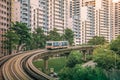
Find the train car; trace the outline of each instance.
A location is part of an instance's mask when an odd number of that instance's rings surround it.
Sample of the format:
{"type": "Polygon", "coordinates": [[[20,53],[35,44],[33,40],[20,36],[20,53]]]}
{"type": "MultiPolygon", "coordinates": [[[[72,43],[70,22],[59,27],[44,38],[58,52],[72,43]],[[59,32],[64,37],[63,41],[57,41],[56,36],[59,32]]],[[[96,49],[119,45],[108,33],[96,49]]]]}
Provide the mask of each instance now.
{"type": "Polygon", "coordinates": [[[68,41],[47,41],[46,44],[46,49],[58,49],[67,48],[69,45],[68,41]]]}
{"type": "Polygon", "coordinates": [[[60,41],[60,47],[63,48],[68,48],[69,44],[68,41],[60,41]]]}

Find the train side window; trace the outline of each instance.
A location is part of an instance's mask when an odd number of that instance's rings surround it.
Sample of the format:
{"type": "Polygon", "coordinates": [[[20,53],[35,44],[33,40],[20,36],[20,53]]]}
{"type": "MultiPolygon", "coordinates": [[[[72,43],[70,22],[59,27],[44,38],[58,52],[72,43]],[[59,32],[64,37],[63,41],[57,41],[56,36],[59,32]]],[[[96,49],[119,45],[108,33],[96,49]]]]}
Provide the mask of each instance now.
{"type": "Polygon", "coordinates": [[[52,46],[52,43],[47,43],[47,46],[52,46]]]}
{"type": "Polygon", "coordinates": [[[56,44],[57,43],[53,42],[53,46],[56,46],[56,44]]]}
{"type": "Polygon", "coordinates": [[[53,46],[59,46],[59,42],[53,42],[53,46]]]}

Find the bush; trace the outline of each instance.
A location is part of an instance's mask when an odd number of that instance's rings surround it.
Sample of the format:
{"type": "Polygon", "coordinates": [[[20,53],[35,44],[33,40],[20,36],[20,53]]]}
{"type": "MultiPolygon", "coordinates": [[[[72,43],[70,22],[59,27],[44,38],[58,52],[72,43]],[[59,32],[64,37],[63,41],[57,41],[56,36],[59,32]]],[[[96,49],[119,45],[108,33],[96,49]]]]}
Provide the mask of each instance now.
{"type": "Polygon", "coordinates": [[[75,66],[77,64],[83,63],[82,62],[82,54],[78,51],[72,51],[68,57],[68,59],[66,65],[66,66],[71,68],[75,66]]]}

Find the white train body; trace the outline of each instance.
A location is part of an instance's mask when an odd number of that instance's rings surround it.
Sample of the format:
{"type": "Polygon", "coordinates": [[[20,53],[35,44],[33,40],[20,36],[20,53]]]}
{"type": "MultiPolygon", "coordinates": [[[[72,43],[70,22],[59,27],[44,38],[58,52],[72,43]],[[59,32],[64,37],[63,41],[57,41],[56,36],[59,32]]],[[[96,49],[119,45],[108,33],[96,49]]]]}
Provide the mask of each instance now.
{"type": "Polygon", "coordinates": [[[68,41],[47,41],[46,44],[46,49],[57,49],[68,48],[69,46],[69,45],[68,41]]]}

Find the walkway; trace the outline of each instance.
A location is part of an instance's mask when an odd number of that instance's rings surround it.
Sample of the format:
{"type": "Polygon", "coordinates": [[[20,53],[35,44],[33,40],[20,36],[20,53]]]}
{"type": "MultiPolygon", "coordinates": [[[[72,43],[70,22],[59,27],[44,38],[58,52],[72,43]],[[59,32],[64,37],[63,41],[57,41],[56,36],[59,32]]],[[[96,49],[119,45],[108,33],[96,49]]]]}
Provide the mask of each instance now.
{"type": "Polygon", "coordinates": [[[89,61],[83,64],[82,67],[87,67],[85,66],[91,67],[95,67],[96,63],[91,60],[92,61],[89,61]]]}

